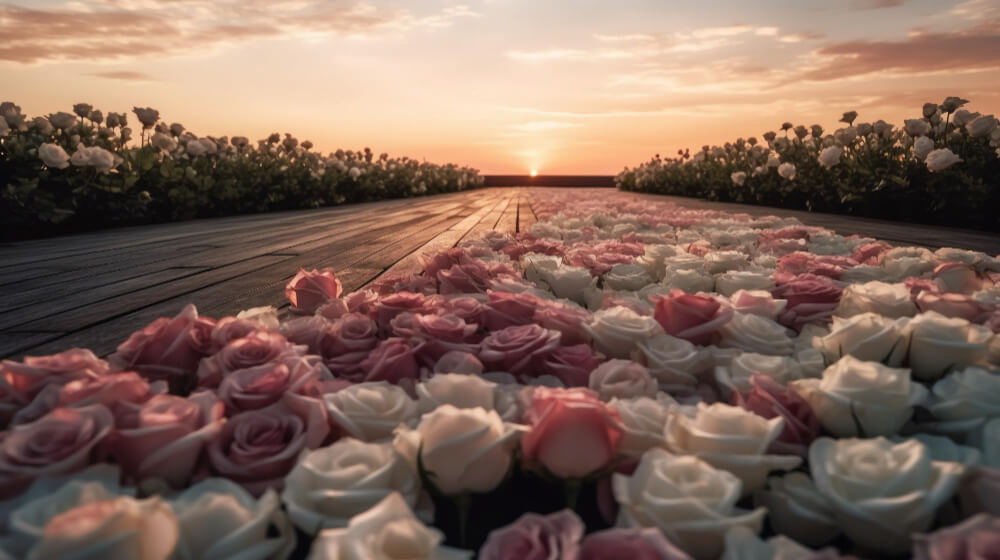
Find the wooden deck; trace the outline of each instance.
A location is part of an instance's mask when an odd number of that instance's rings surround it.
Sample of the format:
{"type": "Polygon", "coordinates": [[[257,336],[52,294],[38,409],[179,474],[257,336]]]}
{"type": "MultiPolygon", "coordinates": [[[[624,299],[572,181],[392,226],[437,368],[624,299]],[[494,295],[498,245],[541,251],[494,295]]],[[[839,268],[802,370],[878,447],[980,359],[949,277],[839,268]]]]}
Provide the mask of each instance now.
{"type": "MultiPolygon", "coordinates": [[[[350,292],[383,275],[419,271],[418,255],[451,247],[462,240],[493,230],[508,232],[525,231],[537,220],[530,200],[545,193],[543,188],[495,188],[460,193],[305,211],[277,213],[118,229],[58,238],[0,244],[0,357],[49,354],[73,347],[89,347],[101,356],[109,353],[133,331],[162,316],[173,316],[187,303],[194,303],[204,315],[221,317],[256,305],[284,305],[284,286],[299,268],[332,267],[350,292]]],[[[830,227],[843,234],[858,233],[875,236],[894,242],[930,246],[956,246],[1000,254],[1000,237],[989,234],[851,218],[647,195],[632,195],[653,200],[671,200],[691,206],[763,214],[793,215],[808,224],[830,227]]],[[[594,189],[579,194],[599,196],[610,191],[594,189]]]]}

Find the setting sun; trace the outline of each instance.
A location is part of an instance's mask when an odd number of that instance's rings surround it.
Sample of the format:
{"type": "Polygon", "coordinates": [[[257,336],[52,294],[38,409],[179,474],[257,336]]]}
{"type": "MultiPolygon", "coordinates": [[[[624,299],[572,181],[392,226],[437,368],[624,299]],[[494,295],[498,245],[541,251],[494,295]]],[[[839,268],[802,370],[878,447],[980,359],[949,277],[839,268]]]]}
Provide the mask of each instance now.
{"type": "Polygon", "coordinates": [[[538,170],[536,169],[532,169],[530,172],[530,176],[532,177],[536,177],[538,174],[538,170]]]}

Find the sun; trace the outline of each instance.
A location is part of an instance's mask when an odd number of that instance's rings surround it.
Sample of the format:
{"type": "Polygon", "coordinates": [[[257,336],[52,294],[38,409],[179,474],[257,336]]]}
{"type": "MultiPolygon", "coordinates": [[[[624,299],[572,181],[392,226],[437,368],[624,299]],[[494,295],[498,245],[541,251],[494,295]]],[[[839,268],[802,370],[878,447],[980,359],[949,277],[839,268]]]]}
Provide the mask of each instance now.
{"type": "Polygon", "coordinates": [[[531,169],[530,172],[530,176],[532,177],[536,177],[538,174],[538,170],[536,169],[531,169]]]}

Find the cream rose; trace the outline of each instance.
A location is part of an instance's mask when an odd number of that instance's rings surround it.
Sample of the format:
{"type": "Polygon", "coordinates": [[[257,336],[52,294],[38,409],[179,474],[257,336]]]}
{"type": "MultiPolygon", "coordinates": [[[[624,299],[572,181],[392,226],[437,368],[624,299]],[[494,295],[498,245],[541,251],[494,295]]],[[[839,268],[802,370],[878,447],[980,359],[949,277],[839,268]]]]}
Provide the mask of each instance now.
{"type": "Polygon", "coordinates": [[[178,558],[217,560],[236,558],[251,560],[266,560],[288,557],[295,548],[296,540],[294,530],[282,510],[279,498],[273,490],[268,490],[257,500],[240,486],[224,478],[208,478],[183,491],[170,502],[180,528],[180,540],[177,553],[178,558]]]}
{"type": "Polygon", "coordinates": [[[394,430],[401,424],[415,424],[420,416],[418,405],[402,388],[383,381],[359,383],[323,396],[323,400],[333,426],[342,433],[363,441],[380,441],[392,439],[394,430]]]}
{"type": "Polygon", "coordinates": [[[639,342],[635,359],[645,364],[650,374],[660,383],[662,387],[673,388],[693,387],[697,382],[697,376],[711,367],[711,356],[707,350],[698,347],[688,341],[664,334],[656,336],[639,342]]]}
{"type": "Polygon", "coordinates": [[[444,494],[454,495],[466,492],[484,493],[493,490],[506,476],[512,463],[512,454],[521,432],[513,426],[505,424],[495,411],[487,411],[481,408],[461,409],[446,404],[423,416],[416,429],[399,429],[393,445],[415,467],[419,464],[435,486],[444,494]]]}
{"type": "Polygon", "coordinates": [[[727,297],[731,296],[740,290],[752,291],[757,290],[763,290],[770,291],[775,285],[771,271],[753,270],[731,270],[718,275],[715,279],[715,286],[717,292],[727,297]]]}
{"type": "Polygon", "coordinates": [[[719,384],[740,392],[745,392],[751,389],[749,381],[752,375],[763,372],[780,384],[785,385],[792,380],[799,379],[804,376],[802,368],[797,360],[791,357],[760,354],[751,352],[744,352],[733,358],[728,365],[715,368],[715,377],[719,384]]]}
{"type": "Polygon", "coordinates": [[[967,367],[962,370],[954,372],[942,378],[933,385],[927,407],[934,416],[941,421],[955,423],[964,431],[981,423],[985,418],[1000,417],[1000,373],[980,367],[967,367]]]}
{"type": "Polygon", "coordinates": [[[794,540],[783,535],[773,536],[765,541],[752,531],[744,527],[732,527],[725,535],[725,551],[719,560],[786,560],[797,559],[822,560],[840,558],[839,554],[832,548],[821,551],[815,551],[805,547],[794,540]]]}
{"type": "Polygon", "coordinates": [[[909,322],[910,333],[909,364],[913,371],[914,376],[923,381],[933,381],[945,375],[948,371],[985,360],[993,334],[988,328],[973,324],[962,318],[949,318],[932,311],[920,314],[909,322]]]}
{"type": "Polygon", "coordinates": [[[644,397],[629,398],[625,399],[613,398],[607,405],[618,412],[624,429],[623,436],[619,446],[619,454],[638,459],[648,450],[655,447],[660,447],[666,449],[666,440],[664,436],[664,429],[670,409],[678,404],[668,394],[660,392],[656,398],[644,397]]]}
{"type": "Polygon", "coordinates": [[[656,281],[660,281],[664,278],[665,268],[664,258],[673,257],[681,253],[680,249],[673,245],[661,244],[646,245],[644,255],[637,258],[636,263],[644,267],[649,275],[656,281]]]}
{"type": "Polygon", "coordinates": [[[910,290],[902,283],[886,283],[878,281],[874,281],[861,284],[853,284],[846,286],[834,315],[848,317],[864,313],[874,313],[892,318],[909,317],[916,315],[918,311],[911,297],[910,290]]]}
{"type": "Polygon", "coordinates": [[[558,297],[568,299],[583,304],[585,291],[596,286],[597,280],[587,268],[565,265],[559,257],[532,254],[524,256],[521,261],[526,279],[549,289],[558,297]]]}
{"type": "MultiPolygon", "coordinates": [[[[910,436],[925,445],[932,460],[939,461],[960,463],[966,467],[975,467],[983,464],[983,454],[979,448],[956,444],[950,437],[939,436],[921,433],[910,436]]],[[[907,440],[898,436],[890,439],[896,443],[907,440]]],[[[995,439],[1000,434],[995,434],[995,439]]]]}
{"type": "Polygon", "coordinates": [[[710,275],[700,269],[676,268],[668,264],[661,284],[671,289],[679,289],[687,293],[710,292],[714,290],[715,284],[715,279],[710,275]]]}
{"type": "Polygon", "coordinates": [[[748,255],[740,251],[713,251],[704,257],[706,271],[710,274],[721,274],[738,271],[748,265],[748,255]]]}
{"type": "Polygon", "coordinates": [[[429,412],[444,404],[450,404],[458,408],[474,408],[478,407],[488,410],[493,410],[495,405],[495,396],[497,384],[486,380],[476,375],[458,374],[437,374],[429,379],[418,384],[416,388],[419,409],[421,413],[429,412]]]}
{"type": "Polygon", "coordinates": [[[814,338],[813,345],[822,352],[830,364],[845,355],[850,355],[860,360],[867,361],[880,362],[892,367],[900,367],[908,352],[908,332],[907,327],[908,319],[902,318],[894,320],[868,311],[845,319],[834,315],[831,331],[827,336],[814,338]]]}
{"type": "Polygon", "coordinates": [[[351,438],[344,438],[330,446],[302,453],[298,463],[285,479],[285,486],[281,496],[293,523],[306,534],[314,535],[324,528],[346,527],[352,517],[370,509],[393,492],[398,492],[410,508],[416,507],[421,488],[417,471],[395,449],[391,443],[367,443],[351,438]]]}
{"type": "Polygon", "coordinates": [[[663,329],[654,318],[640,315],[629,309],[619,306],[594,312],[592,322],[583,326],[591,336],[596,350],[612,358],[629,358],[631,354],[641,342],[663,333],[663,329]]]}
{"type": "Polygon", "coordinates": [[[880,437],[873,439],[841,439],[819,438],[810,447],[809,465],[817,491],[829,501],[838,524],[845,534],[858,545],[880,553],[899,554],[909,551],[911,534],[929,529],[937,509],[954,494],[964,469],[959,463],[933,461],[925,445],[914,439],[897,444],[880,437]]]}
{"type": "Polygon", "coordinates": [[[785,535],[810,546],[821,546],[830,542],[840,534],[840,530],[835,519],[832,506],[825,497],[818,492],[811,478],[806,474],[799,472],[790,472],[781,477],[768,477],[768,488],[759,490],[754,493],[754,505],[767,508],[770,523],[775,532],[785,535]]]}
{"type": "Polygon", "coordinates": [[[603,282],[605,287],[615,290],[623,290],[636,291],[654,282],[644,267],[638,264],[617,264],[603,276],[603,282]]]}
{"type": "Polygon", "coordinates": [[[913,414],[913,407],[922,404],[927,396],[927,390],[921,385],[910,380],[910,370],[893,368],[874,362],[863,362],[847,354],[824,371],[822,379],[804,379],[791,382],[789,386],[808,402],[826,430],[838,437],[875,436],[886,436],[896,434],[913,414]]]}
{"type": "Polygon", "coordinates": [[[656,527],[667,536],[669,540],[697,559],[716,559],[723,550],[722,537],[730,527],[744,526],[756,533],[760,532],[767,511],[762,507],[749,512],[735,506],[742,493],[742,484],[738,478],[726,471],[717,469],[696,457],[688,455],[679,456],[655,447],[644,454],[633,476],[614,474],[612,480],[613,495],[620,506],[617,525],[623,527],[656,527]]]}
{"type": "Polygon", "coordinates": [[[742,408],[721,403],[709,405],[700,402],[696,407],[677,408],[667,418],[664,431],[668,449],[676,453],[690,454],[699,457],[715,467],[729,471],[741,480],[744,496],[764,486],[768,473],[775,470],[792,470],[801,463],[801,457],[768,455],[767,451],[773,441],[780,436],[784,428],[784,421],[779,415],[769,420],[742,408]]]}
{"type": "Polygon", "coordinates": [[[655,397],[658,390],[658,385],[647,369],[641,364],[628,360],[615,359],[607,361],[599,366],[590,373],[589,388],[596,392],[602,400],[607,401],[614,397],[625,398],[644,396],[655,397]]]}
{"type": "Polygon", "coordinates": [[[417,519],[404,500],[397,492],[386,497],[374,507],[352,519],[346,528],[323,530],[312,544],[309,560],[464,560],[472,557],[471,552],[441,546],[445,536],[439,531],[426,526],[417,519]]]}
{"type": "Polygon", "coordinates": [[[748,352],[753,352],[772,355],[792,355],[795,350],[794,340],[789,336],[789,330],[785,327],[770,319],[756,314],[735,313],[732,319],[720,328],[721,339],[719,343],[721,347],[735,348],[748,352]]]}

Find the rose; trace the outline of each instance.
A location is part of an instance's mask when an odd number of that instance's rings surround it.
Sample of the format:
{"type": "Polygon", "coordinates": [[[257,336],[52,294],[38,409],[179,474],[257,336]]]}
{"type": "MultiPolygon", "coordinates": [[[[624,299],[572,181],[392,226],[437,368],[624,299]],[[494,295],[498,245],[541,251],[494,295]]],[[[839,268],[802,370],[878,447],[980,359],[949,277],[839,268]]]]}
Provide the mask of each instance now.
{"type": "Polygon", "coordinates": [[[791,382],[789,386],[809,403],[825,429],[838,437],[875,436],[886,436],[895,434],[912,416],[914,407],[923,403],[927,396],[927,390],[921,385],[910,380],[910,370],[893,368],[874,362],[863,362],[847,354],[824,371],[822,379],[804,379],[791,382]]]}
{"type": "Polygon", "coordinates": [[[523,437],[522,448],[526,461],[540,465],[553,475],[563,478],[583,478],[609,466],[616,455],[624,430],[616,411],[601,402],[593,392],[582,388],[566,390],[558,389],[538,388],[533,392],[530,405],[524,415],[525,422],[532,427],[523,437]]]}
{"type": "Polygon", "coordinates": [[[209,478],[183,491],[170,502],[180,528],[179,556],[183,558],[287,558],[295,548],[295,533],[281,509],[281,504],[276,493],[270,490],[257,499],[233,482],[220,478],[209,478]]]}
{"type": "Polygon", "coordinates": [[[638,459],[650,448],[657,447],[667,448],[664,436],[664,428],[669,411],[676,404],[666,393],[659,393],[656,399],[645,397],[640,397],[624,399],[612,398],[607,406],[617,412],[623,427],[623,434],[619,447],[619,454],[638,459]]]}
{"type": "Polygon", "coordinates": [[[527,324],[531,322],[534,314],[540,303],[537,297],[529,293],[510,293],[494,291],[488,291],[488,301],[484,305],[482,316],[484,327],[491,331],[497,331],[512,326],[527,324]]]}
{"type": "Polygon", "coordinates": [[[540,301],[534,313],[532,321],[548,329],[559,331],[561,335],[561,345],[572,345],[590,342],[590,336],[585,329],[585,325],[591,322],[592,318],[591,313],[582,307],[553,301],[540,301]]]}
{"type": "Polygon", "coordinates": [[[927,156],[935,147],[934,141],[925,135],[922,135],[914,139],[913,146],[914,156],[920,160],[925,160],[927,156]]]}
{"type": "Polygon", "coordinates": [[[46,525],[41,539],[27,557],[32,560],[55,558],[97,559],[102,558],[135,558],[143,560],[166,560],[172,555],[179,541],[179,532],[177,520],[167,503],[156,497],[140,501],[124,495],[113,499],[89,502],[52,517],[46,525]]]}
{"type": "Polygon", "coordinates": [[[731,526],[745,526],[755,532],[761,531],[766,512],[763,508],[747,511],[734,507],[741,494],[741,481],[728,472],[716,469],[707,463],[691,455],[676,456],[662,449],[653,449],[645,453],[633,475],[613,474],[612,486],[615,499],[620,506],[617,525],[625,527],[655,527],[665,534],[669,540],[697,559],[716,559],[722,551],[722,537],[731,526]]]}
{"type": "Polygon", "coordinates": [[[223,405],[212,392],[202,391],[185,398],[168,395],[156,395],[145,403],[127,405],[117,416],[116,427],[109,439],[109,449],[128,476],[139,482],[154,477],[163,479],[173,487],[179,488],[185,485],[198,466],[205,445],[220,432],[223,422],[223,405]]]}
{"type": "Polygon", "coordinates": [[[243,412],[230,417],[217,437],[210,441],[207,447],[207,463],[212,473],[229,479],[239,484],[252,494],[259,497],[269,488],[280,489],[285,476],[294,466],[301,451],[306,448],[309,429],[307,422],[284,407],[273,406],[268,408],[243,412]]]}
{"type": "Polygon", "coordinates": [[[492,333],[482,341],[479,357],[485,366],[491,370],[508,372],[516,375],[529,374],[537,364],[545,360],[547,356],[559,347],[561,334],[557,331],[549,330],[535,324],[508,327],[492,333]]]}
{"type": "Polygon", "coordinates": [[[784,430],[784,421],[780,415],[769,420],[742,408],[719,403],[708,405],[700,402],[696,408],[678,409],[667,417],[664,432],[668,449],[676,453],[692,454],[717,468],[728,470],[741,480],[744,496],[764,486],[767,474],[774,470],[792,470],[802,462],[800,457],[768,455],[767,451],[784,430]]]}
{"type": "Polygon", "coordinates": [[[42,143],[38,149],[38,156],[47,167],[58,169],[64,169],[70,166],[70,157],[60,145],[51,143],[42,143]]]}
{"type": "MultiPolygon", "coordinates": [[[[984,281],[969,263],[952,261],[943,263],[935,268],[933,272],[934,279],[944,292],[964,294],[970,294],[984,287],[984,281]]],[[[991,284],[986,282],[987,286],[991,284]]]]}
{"type": "Polygon", "coordinates": [[[373,319],[377,317],[377,308],[380,298],[380,294],[370,288],[349,293],[341,298],[331,300],[319,307],[316,312],[317,315],[330,320],[334,320],[348,313],[359,313],[367,316],[373,319]]]}
{"type": "Polygon", "coordinates": [[[459,408],[482,408],[486,410],[493,410],[495,401],[496,384],[474,375],[456,374],[438,374],[415,386],[420,412],[428,412],[444,404],[449,404],[459,408]]]}
{"type": "Polygon", "coordinates": [[[319,352],[325,359],[332,360],[346,355],[361,354],[367,355],[378,343],[378,329],[376,323],[366,315],[358,313],[348,312],[337,318],[323,333],[319,342],[319,352]]]}
{"type": "Polygon", "coordinates": [[[398,338],[390,338],[380,342],[378,346],[370,352],[366,358],[360,362],[358,367],[361,373],[360,380],[369,381],[387,381],[397,384],[406,379],[416,379],[419,374],[419,366],[416,359],[416,354],[420,347],[419,343],[415,348],[406,339],[398,338]]]}
{"type": "Polygon", "coordinates": [[[663,334],[638,342],[637,361],[646,365],[650,374],[658,380],[660,384],[672,387],[693,387],[697,382],[697,375],[710,367],[711,357],[705,349],[697,347],[688,341],[663,334]]]}
{"type": "Polygon", "coordinates": [[[967,367],[962,370],[954,372],[942,378],[933,385],[927,408],[937,419],[950,423],[954,423],[958,431],[966,431],[975,425],[981,424],[985,418],[1000,417],[1000,374],[980,367],[967,367]]]}
{"type": "Polygon", "coordinates": [[[633,264],[620,264],[616,265],[603,276],[604,287],[613,290],[628,290],[635,291],[640,289],[653,282],[653,280],[641,265],[632,263],[633,264]]]}
{"type": "Polygon", "coordinates": [[[475,352],[479,349],[477,333],[479,326],[475,324],[468,324],[457,316],[449,314],[436,314],[430,315],[422,314],[400,313],[391,323],[395,335],[407,338],[415,338],[422,342],[420,360],[427,365],[433,365],[442,356],[450,351],[475,352]]]}
{"type": "Polygon", "coordinates": [[[821,150],[817,159],[821,166],[825,168],[830,168],[838,164],[843,153],[843,149],[839,146],[830,146],[821,150]]]}
{"type": "Polygon", "coordinates": [[[971,322],[982,322],[981,317],[987,317],[998,308],[994,305],[984,303],[969,295],[953,293],[936,294],[924,291],[920,293],[916,298],[917,307],[923,312],[933,311],[947,317],[966,319],[971,322]]]}
{"type": "Polygon", "coordinates": [[[778,383],[784,385],[790,380],[803,378],[804,374],[802,366],[794,358],[783,356],[773,356],[748,352],[744,352],[734,357],[727,366],[716,367],[715,374],[716,381],[722,386],[738,392],[745,392],[751,389],[750,377],[760,372],[766,372],[766,375],[778,383]]]}
{"type": "Polygon", "coordinates": [[[284,358],[258,366],[241,369],[231,373],[223,379],[218,389],[218,394],[229,414],[266,407],[278,401],[287,393],[305,394],[316,381],[329,380],[330,376],[316,356],[308,357],[291,355],[284,358]]]}
{"type": "Polygon", "coordinates": [[[746,393],[734,392],[734,404],[765,418],[769,419],[781,417],[784,421],[784,428],[780,435],[770,445],[769,452],[777,454],[793,454],[805,457],[810,443],[820,435],[820,423],[808,402],[797,394],[765,374],[755,373],[749,379],[750,388],[746,393]]]}
{"type": "MultiPolygon", "coordinates": [[[[702,269],[676,268],[676,265],[669,263],[675,258],[668,258],[663,280],[662,284],[672,289],[678,289],[688,293],[709,292],[713,290],[715,286],[715,279],[702,269]]],[[[698,259],[700,265],[702,259],[698,259]]]]}
{"type": "Polygon", "coordinates": [[[445,404],[431,412],[423,415],[415,430],[399,429],[394,444],[415,468],[418,464],[429,480],[438,490],[447,495],[455,495],[467,492],[486,493],[497,487],[507,474],[511,466],[513,450],[520,432],[505,424],[495,410],[487,411],[481,408],[461,409],[445,404]]]}
{"type": "Polygon", "coordinates": [[[984,115],[978,117],[965,125],[970,137],[982,137],[989,136],[998,126],[998,120],[992,115],[984,115]]]}
{"type": "Polygon", "coordinates": [[[435,364],[433,369],[435,373],[460,373],[478,375],[483,373],[484,367],[476,355],[467,352],[451,351],[444,354],[435,364]]]}
{"type": "Polygon", "coordinates": [[[547,355],[539,366],[538,373],[554,376],[567,387],[588,386],[591,372],[604,361],[604,356],[598,353],[594,353],[588,344],[578,344],[570,346],[560,346],[547,355]]]}
{"type": "Polygon", "coordinates": [[[674,545],[658,530],[654,528],[612,528],[587,535],[580,544],[579,560],[613,560],[619,558],[626,558],[638,560],[691,560],[689,556],[674,545]]]}
{"type": "Polygon", "coordinates": [[[994,336],[988,328],[971,324],[966,320],[958,318],[947,318],[930,310],[917,316],[909,322],[910,335],[909,362],[914,376],[921,380],[932,381],[941,377],[951,369],[976,363],[987,356],[989,340],[994,336]]]}
{"type": "Polygon", "coordinates": [[[409,397],[405,390],[389,383],[382,381],[361,383],[347,387],[335,393],[323,395],[323,400],[333,426],[343,434],[364,441],[381,441],[391,438],[394,429],[401,424],[414,424],[420,417],[417,402],[409,397]]]}
{"type": "Polygon", "coordinates": [[[525,275],[528,279],[544,285],[557,297],[572,300],[578,303],[584,303],[583,295],[586,290],[597,285],[597,279],[587,268],[576,266],[570,266],[555,262],[550,265],[540,263],[536,261],[528,261],[529,263],[525,268],[525,275]]]}
{"type": "Polygon", "coordinates": [[[656,301],[654,317],[666,333],[699,345],[706,345],[710,343],[715,332],[733,317],[734,311],[712,298],[688,294],[678,290],[672,290],[669,296],[661,298],[656,301]]]}
{"type": "Polygon", "coordinates": [[[391,493],[398,492],[411,509],[416,505],[420,491],[420,482],[416,471],[393,447],[391,443],[367,443],[351,438],[344,438],[330,446],[303,453],[298,462],[286,478],[281,498],[293,523],[307,535],[314,535],[324,528],[346,527],[351,518],[374,507],[391,493]]]}
{"type": "Polygon", "coordinates": [[[709,274],[718,275],[731,272],[738,272],[743,268],[747,266],[748,257],[746,253],[736,250],[721,250],[708,253],[705,257],[705,268],[709,274]]]}
{"type": "Polygon", "coordinates": [[[432,313],[435,305],[435,298],[418,293],[400,292],[381,298],[375,306],[376,321],[379,326],[381,334],[388,334],[391,330],[391,321],[399,314],[404,312],[419,313],[432,313]]]}
{"type": "Polygon", "coordinates": [[[799,330],[804,324],[825,322],[833,313],[839,302],[842,290],[827,278],[810,274],[801,274],[781,284],[772,291],[774,297],[788,300],[786,311],[779,316],[779,323],[799,330]]]}
{"type": "Polygon", "coordinates": [[[295,345],[306,346],[310,354],[321,354],[320,343],[331,323],[322,316],[295,317],[281,324],[279,331],[290,342],[295,345]]]}
{"type": "Polygon", "coordinates": [[[764,559],[768,560],[789,558],[815,560],[838,560],[843,558],[836,549],[831,547],[818,551],[814,551],[783,535],[773,536],[765,541],[751,530],[744,527],[734,527],[726,532],[724,540],[725,546],[725,553],[721,556],[720,560],[764,559]]]}
{"type": "Polygon", "coordinates": [[[234,340],[245,337],[257,330],[264,330],[277,331],[280,327],[277,315],[277,310],[272,307],[259,307],[240,312],[237,317],[226,317],[219,319],[212,334],[212,339],[216,348],[220,349],[234,340]]]}
{"type": "Polygon", "coordinates": [[[38,420],[9,429],[0,442],[0,498],[7,498],[20,492],[36,477],[71,473],[82,469],[92,463],[92,457],[113,428],[113,419],[109,410],[101,404],[78,408],[56,408],[38,420]]]}
{"type": "Polygon", "coordinates": [[[817,491],[826,498],[832,507],[837,523],[848,537],[859,545],[881,553],[899,554],[909,549],[911,533],[923,531],[930,527],[937,509],[953,496],[964,468],[958,463],[932,461],[925,446],[914,439],[895,444],[881,437],[873,439],[841,439],[819,438],[810,447],[809,465],[817,491]]]}
{"type": "Polygon", "coordinates": [[[739,313],[733,313],[732,319],[722,326],[719,330],[719,346],[726,348],[735,348],[748,352],[754,352],[773,355],[791,355],[795,350],[794,341],[789,336],[789,330],[776,322],[760,315],[739,313]]]}
{"type": "Polygon", "coordinates": [[[879,314],[890,318],[909,317],[917,315],[917,309],[911,298],[909,289],[902,283],[889,284],[876,281],[859,284],[852,284],[846,287],[843,292],[835,314],[844,317],[848,317],[868,312],[879,314]]]}
{"type": "Polygon", "coordinates": [[[904,128],[907,134],[911,136],[923,136],[930,132],[931,127],[929,122],[924,119],[904,119],[904,128]]]}
{"type": "Polygon", "coordinates": [[[62,386],[74,380],[89,379],[98,379],[108,371],[108,364],[86,349],[72,349],[54,355],[38,357],[26,356],[21,363],[6,359],[0,365],[0,426],[5,426],[15,414],[24,408],[49,385],[62,386]]]}
{"type": "Polygon", "coordinates": [[[730,270],[716,276],[715,281],[716,291],[725,296],[729,297],[741,290],[765,290],[769,291],[774,288],[774,282],[770,271],[744,270],[730,270]]]}
{"type": "Polygon", "coordinates": [[[483,304],[473,296],[454,296],[445,299],[442,303],[441,312],[451,314],[459,317],[469,324],[480,324],[482,320],[483,304]]]}
{"type": "Polygon", "coordinates": [[[822,351],[827,360],[832,363],[844,355],[850,355],[862,361],[880,362],[892,367],[899,367],[906,356],[908,348],[907,318],[893,319],[869,312],[855,315],[847,319],[834,316],[830,334],[814,339],[813,345],[822,351]]]}
{"type": "Polygon", "coordinates": [[[323,530],[313,543],[309,558],[313,560],[367,560],[375,558],[390,560],[466,560],[472,555],[467,552],[440,546],[444,536],[438,530],[426,526],[415,517],[403,498],[397,493],[393,493],[367,511],[352,518],[346,528],[323,530]]]}
{"type": "Polygon", "coordinates": [[[987,558],[1000,547],[1000,518],[984,514],[979,514],[957,525],[943,528],[929,534],[919,534],[914,536],[913,558],[917,560],[955,560],[987,558]]]}
{"type": "Polygon", "coordinates": [[[581,539],[585,531],[585,527],[581,519],[571,510],[565,509],[548,515],[540,515],[536,513],[526,513],[509,525],[490,532],[478,555],[481,560],[512,560],[524,558],[544,558],[548,560],[576,560],[579,556],[581,539]]]}
{"type": "Polygon", "coordinates": [[[312,314],[322,305],[329,301],[340,297],[342,290],[342,285],[331,268],[307,271],[300,268],[298,272],[286,286],[285,291],[286,298],[290,301],[294,312],[306,314],[312,314]]]}
{"type": "Polygon", "coordinates": [[[787,300],[778,300],[774,299],[770,292],[759,290],[738,290],[730,296],[731,306],[735,312],[747,314],[755,314],[773,320],[777,320],[778,315],[783,312],[787,304],[787,300]]]}
{"type": "Polygon", "coordinates": [[[927,167],[931,173],[944,170],[956,163],[965,161],[948,148],[936,149],[927,154],[925,160],[927,167]]]}
{"type": "Polygon", "coordinates": [[[654,318],[641,316],[629,309],[618,306],[594,312],[592,322],[585,327],[593,339],[595,350],[609,357],[627,359],[641,341],[646,340],[663,333],[663,329],[654,318]]]}
{"type": "Polygon", "coordinates": [[[263,365],[276,361],[281,357],[286,358],[302,354],[305,348],[293,346],[282,334],[266,331],[254,331],[245,337],[234,340],[215,353],[200,362],[196,371],[200,387],[218,387],[225,377],[236,371],[263,365]]]}
{"type": "Polygon", "coordinates": [[[769,477],[768,488],[759,490],[754,495],[754,505],[767,508],[770,523],[775,532],[792,538],[807,545],[816,547],[825,545],[837,537],[840,533],[832,506],[826,498],[818,492],[811,478],[802,472],[791,472],[779,477],[769,477]]]}
{"type": "Polygon", "coordinates": [[[589,382],[589,388],[597,393],[603,401],[607,401],[613,398],[627,398],[643,396],[655,397],[658,391],[658,385],[644,365],[628,360],[614,359],[600,365],[590,373],[589,382]]]}
{"type": "Polygon", "coordinates": [[[130,336],[109,358],[110,364],[119,370],[134,370],[151,380],[167,380],[173,391],[187,392],[194,383],[196,371],[202,358],[211,353],[211,334],[216,324],[213,320],[199,317],[195,306],[189,304],[173,319],[159,318],[130,336]]]}
{"type": "Polygon", "coordinates": [[[958,493],[962,514],[966,516],[982,512],[986,512],[994,516],[1000,516],[1000,468],[977,467],[969,470],[961,480],[958,493]]]}

